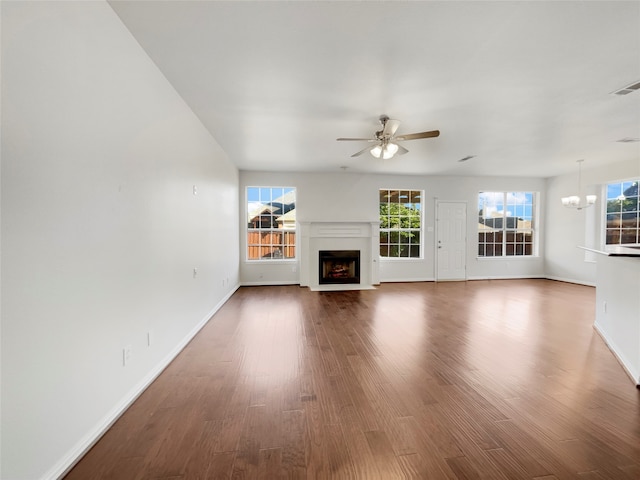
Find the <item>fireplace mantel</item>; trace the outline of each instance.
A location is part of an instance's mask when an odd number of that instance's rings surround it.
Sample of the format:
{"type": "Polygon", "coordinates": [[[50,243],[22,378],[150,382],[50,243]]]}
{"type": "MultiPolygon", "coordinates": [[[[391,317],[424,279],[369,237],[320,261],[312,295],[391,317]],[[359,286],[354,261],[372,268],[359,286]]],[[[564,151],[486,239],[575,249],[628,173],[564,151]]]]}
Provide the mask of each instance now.
{"type": "Polygon", "coordinates": [[[299,222],[300,228],[300,285],[308,287],[313,290],[326,290],[369,289],[379,284],[379,257],[378,253],[379,237],[379,222],[299,222]],[[360,250],[360,284],[334,285],[320,285],[318,279],[319,262],[318,255],[320,250],[360,250]]]}

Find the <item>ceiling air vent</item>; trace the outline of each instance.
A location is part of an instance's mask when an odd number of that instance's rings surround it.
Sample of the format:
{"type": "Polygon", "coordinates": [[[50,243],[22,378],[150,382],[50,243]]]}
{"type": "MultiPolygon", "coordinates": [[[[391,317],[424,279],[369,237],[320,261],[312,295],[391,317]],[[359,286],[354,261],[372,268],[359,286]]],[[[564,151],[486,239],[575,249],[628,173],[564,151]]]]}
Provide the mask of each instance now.
{"type": "Polygon", "coordinates": [[[633,92],[640,90],[640,82],[635,82],[616,91],[612,92],[612,94],[619,95],[626,95],[633,92]]]}

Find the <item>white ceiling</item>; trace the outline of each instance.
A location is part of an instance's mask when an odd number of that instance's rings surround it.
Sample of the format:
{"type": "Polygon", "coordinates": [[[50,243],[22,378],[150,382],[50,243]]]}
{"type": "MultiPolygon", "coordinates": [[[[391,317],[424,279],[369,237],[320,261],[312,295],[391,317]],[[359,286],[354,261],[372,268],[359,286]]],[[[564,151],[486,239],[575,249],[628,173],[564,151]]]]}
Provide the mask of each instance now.
{"type": "Polygon", "coordinates": [[[576,160],[585,158],[584,169],[609,163],[640,158],[640,143],[617,143],[624,137],[640,137],[640,91],[622,97],[610,93],[640,80],[640,1],[529,1],[504,2],[296,1],[198,1],[118,1],[109,4],[240,170],[299,171],[365,171],[406,174],[550,176],[577,171],[576,160]],[[335,141],[336,137],[373,137],[381,113],[402,121],[398,134],[440,129],[441,137],[403,142],[410,153],[386,161],[366,155],[350,158],[367,143],[335,141]],[[466,163],[457,162],[468,154],[477,156],[466,163]]]}

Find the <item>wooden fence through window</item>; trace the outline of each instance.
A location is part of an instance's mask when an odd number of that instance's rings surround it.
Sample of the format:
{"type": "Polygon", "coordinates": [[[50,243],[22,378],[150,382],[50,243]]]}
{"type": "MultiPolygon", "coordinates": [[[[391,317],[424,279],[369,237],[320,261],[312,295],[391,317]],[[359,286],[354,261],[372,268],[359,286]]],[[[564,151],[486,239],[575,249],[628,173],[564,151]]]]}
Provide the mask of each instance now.
{"type": "Polygon", "coordinates": [[[251,260],[274,258],[292,259],[295,258],[295,249],[296,233],[292,231],[274,230],[257,230],[248,232],[247,242],[248,250],[248,259],[251,260]]]}

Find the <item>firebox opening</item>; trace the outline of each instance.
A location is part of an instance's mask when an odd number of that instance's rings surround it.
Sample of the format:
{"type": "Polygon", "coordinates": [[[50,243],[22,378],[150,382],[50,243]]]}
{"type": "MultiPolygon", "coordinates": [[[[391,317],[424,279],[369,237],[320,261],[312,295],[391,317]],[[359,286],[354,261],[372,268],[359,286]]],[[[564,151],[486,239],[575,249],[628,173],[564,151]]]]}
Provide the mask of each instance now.
{"type": "Polygon", "coordinates": [[[325,250],[319,252],[319,284],[360,284],[360,250],[325,250]]]}

